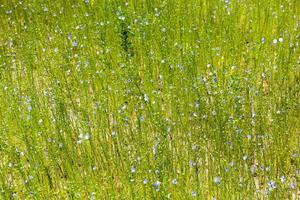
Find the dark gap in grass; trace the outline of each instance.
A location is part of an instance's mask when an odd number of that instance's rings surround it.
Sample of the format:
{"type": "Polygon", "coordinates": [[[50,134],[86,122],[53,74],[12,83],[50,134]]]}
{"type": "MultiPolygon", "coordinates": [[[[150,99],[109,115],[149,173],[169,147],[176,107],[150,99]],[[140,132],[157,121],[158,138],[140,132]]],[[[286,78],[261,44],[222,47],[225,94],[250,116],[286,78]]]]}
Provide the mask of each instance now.
{"type": "Polygon", "coordinates": [[[129,38],[131,33],[130,32],[129,27],[128,29],[128,24],[125,22],[121,22],[120,27],[121,46],[126,54],[129,56],[127,57],[132,57],[134,56],[133,47],[132,49],[132,44],[129,38]]]}

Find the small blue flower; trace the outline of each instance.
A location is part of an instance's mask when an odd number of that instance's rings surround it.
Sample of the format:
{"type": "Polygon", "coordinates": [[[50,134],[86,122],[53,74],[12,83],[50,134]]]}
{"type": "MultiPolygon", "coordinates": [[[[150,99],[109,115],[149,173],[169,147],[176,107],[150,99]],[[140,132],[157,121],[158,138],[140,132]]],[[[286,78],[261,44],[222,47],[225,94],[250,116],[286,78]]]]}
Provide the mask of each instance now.
{"type": "Polygon", "coordinates": [[[172,184],[174,185],[178,185],[176,184],[178,183],[176,178],[172,180],[172,184]]]}
{"type": "Polygon", "coordinates": [[[272,190],[276,189],[276,185],[274,181],[272,180],[271,179],[268,183],[268,188],[269,186],[268,190],[270,191],[274,191],[272,190]]]}
{"type": "Polygon", "coordinates": [[[291,189],[296,189],[296,183],[291,183],[290,186],[291,189]]]}
{"type": "Polygon", "coordinates": [[[131,167],[131,172],[132,174],[136,172],[136,171],[135,167],[131,167]]]}
{"type": "Polygon", "coordinates": [[[194,197],[198,196],[197,195],[197,192],[193,191],[192,193],[191,191],[191,196],[194,197]]]}
{"type": "Polygon", "coordinates": [[[157,192],[158,190],[159,192],[159,188],[161,183],[160,181],[156,181],[157,182],[154,182],[153,186],[157,192]]]}

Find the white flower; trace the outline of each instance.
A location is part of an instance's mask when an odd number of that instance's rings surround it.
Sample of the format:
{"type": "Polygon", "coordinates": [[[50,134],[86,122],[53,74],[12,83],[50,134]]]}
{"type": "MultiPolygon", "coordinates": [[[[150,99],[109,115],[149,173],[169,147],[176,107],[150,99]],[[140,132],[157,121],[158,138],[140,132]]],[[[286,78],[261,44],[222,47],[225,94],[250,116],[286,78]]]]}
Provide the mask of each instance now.
{"type": "Polygon", "coordinates": [[[124,21],[125,19],[125,17],[123,16],[119,16],[118,19],[124,21]]]}
{"type": "Polygon", "coordinates": [[[160,181],[156,181],[153,185],[153,187],[157,190],[155,191],[159,191],[159,187],[161,183],[160,181]]]}
{"type": "Polygon", "coordinates": [[[285,182],[286,179],[285,176],[281,176],[280,178],[281,182],[285,182]]]}
{"type": "Polygon", "coordinates": [[[73,41],[72,44],[73,47],[77,47],[78,46],[78,42],[77,41],[73,41]]]}
{"type": "Polygon", "coordinates": [[[214,183],[218,185],[220,184],[221,180],[219,176],[216,176],[214,179],[214,183]]]}
{"type": "Polygon", "coordinates": [[[88,134],[85,134],[84,138],[87,140],[90,139],[90,134],[86,133],[88,134]]]}
{"type": "Polygon", "coordinates": [[[114,138],[117,134],[116,131],[112,131],[112,134],[111,134],[114,138]]]}
{"type": "Polygon", "coordinates": [[[276,185],[274,181],[272,180],[271,179],[268,183],[269,188],[267,189],[270,191],[274,191],[272,190],[276,189],[276,185]]]}
{"type": "Polygon", "coordinates": [[[149,101],[149,96],[146,94],[144,94],[144,101],[147,102],[149,101]]]}
{"type": "Polygon", "coordinates": [[[197,192],[194,191],[191,193],[192,197],[196,197],[197,196],[197,192]]]}
{"type": "Polygon", "coordinates": [[[131,169],[131,173],[135,173],[136,171],[135,167],[132,167],[131,169]]]}
{"type": "Polygon", "coordinates": [[[174,185],[178,185],[176,184],[178,183],[176,178],[172,180],[172,184],[174,185]]]}
{"type": "Polygon", "coordinates": [[[291,189],[295,189],[296,188],[296,184],[295,183],[291,183],[290,186],[291,189]]]}

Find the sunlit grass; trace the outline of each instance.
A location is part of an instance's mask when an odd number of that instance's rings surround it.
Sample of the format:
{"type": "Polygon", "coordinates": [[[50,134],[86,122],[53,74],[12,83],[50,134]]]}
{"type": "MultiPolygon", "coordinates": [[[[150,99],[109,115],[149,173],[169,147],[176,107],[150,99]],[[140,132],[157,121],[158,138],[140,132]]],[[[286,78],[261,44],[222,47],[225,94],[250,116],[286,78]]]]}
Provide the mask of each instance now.
{"type": "Polygon", "coordinates": [[[296,0],[241,0],[237,1],[217,0],[173,0],[117,1],[101,0],[65,1],[1,0],[0,5],[0,195],[2,199],[203,199],[300,199],[300,61],[299,38],[300,2],[296,0]]]}

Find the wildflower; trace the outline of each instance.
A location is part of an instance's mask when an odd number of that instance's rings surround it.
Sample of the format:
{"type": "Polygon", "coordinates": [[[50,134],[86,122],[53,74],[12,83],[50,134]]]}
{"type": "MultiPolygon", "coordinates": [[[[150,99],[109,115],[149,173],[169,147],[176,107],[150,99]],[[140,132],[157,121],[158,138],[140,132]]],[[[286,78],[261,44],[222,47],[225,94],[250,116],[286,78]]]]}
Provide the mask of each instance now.
{"type": "Polygon", "coordinates": [[[196,151],[198,149],[198,145],[194,144],[192,146],[192,150],[196,151]]]}
{"type": "Polygon", "coordinates": [[[77,47],[78,46],[78,42],[77,41],[73,41],[72,44],[73,47],[77,47]]]}
{"type": "Polygon", "coordinates": [[[32,174],[31,176],[30,174],[28,178],[30,179],[28,180],[30,180],[34,179],[33,178],[32,174]]]}
{"type": "Polygon", "coordinates": [[[149,96],[146,94],[144,94],[144,101],[147,102],[149,101],[149,96]]]}
{"type": "Polygon", "coordinates": [[[265,40],[265,38],[263,36],[261,39],[261,43],[264,44],[265,40]]]}
{"type": "Polygon", "coordinates": [[[215,116],[217,115],[216,111],[212,111],[212,115],[215,116]]]}
{"type": "Polygon", "coordinates": [[[274,181],[272,180],[271,179],[268,183],[268,188],[269,186],[268,190],[270,191],[274,191],[272,190],[276,189],[276,185],[274,181]]]}
{"type": "Polygon", "coordinates": [[[82,144],[82,140],[81,139],[77,141],[77,144],[82,144]]]}
{"type": "Polygon", "coordinates": [[[122,21],[126,20],[125,19],[125,17],[123,16],[119,16],[118,19],[122,21]]]}
{"type": "Polygon", "coordinates": [[[277,39],[273,39],[273,44],[277,44],[278,40],[277,39]]]}
{"type": "Polygon", "coordinates": [[[144,116],[141,115],[140,114],[139,119],[141,122],[144,121],[145,117],[144,119],[144,116]]]}
{"type": "Polygon", "coordinates": [[[117,134],[116,131],[112,131],[112,134],[111,134],[114,138],[117,134]]]}
{"type": "Polygon", "coordinates": [[[157,182],[154,182],[153,186],[157,192],[158,190],[159,192],[159,188],[161,183],[160,181],[156,181],[157,182]]]}
{"type": "Polygon", "coordinates": [[[97,193],[93,192],[91,194],[90,200],[95,200],[95,198],[96,200],[95,195],[97,193]]]}
{"type": "Polygon", "coordinates": [[[193,191],[192,193],[191,191],[191,196],[194,197],[198,196],[197,195],[197,192],[193,191]]]}
{"type": "Polygon", "coordinates": [[[214,183],[218,185],[219,185],[221,180],[219,176],[215,176],[217,177],[214,177],[214,183]]]}
{"type": "Polygon", "coordinates": [[[172,184],[174,185],[178,185],[176,184],[178,183],[176,178],[172,180],[172,184]]]}
{"type": "Polygon", "coordinates": [[[145,180],[144,178],[143,183],[145,186],[148,182],[148,180],[146,179],[145,180]]]}
{"type": "Polygon", "coordinates": [[[90,139],[90,134],[86,133],[88,134],[85,134],[84,138],[87,140],[90,139]]]}
{"type": "Polygon", "coordinates": [[[281,182],[285,182],[286,179],[285,176],[282,175],[280,178],[281,182]]]}
{"type": "Polygon", "coordinates": [[[135,167],[132,167],[131,169],[131,173],[135,173],[136,171],[135,167]]]}
{"type": "Polygon", "coordinates": [[[283,37],[282,39],[281,37],[277,40],[282,43],[283,41],[283,37]]]}
{"type": "Polygon", "coordinates": [[[296,183],[291,183],[290,186],[291,189],[295,189],[296,187],[296,183]]]}
{"type": "Polygon", "coordinates": [[[17,195],[17,193],[16,192],[12,192],[12,196],[14,199],[17,195]]]}

